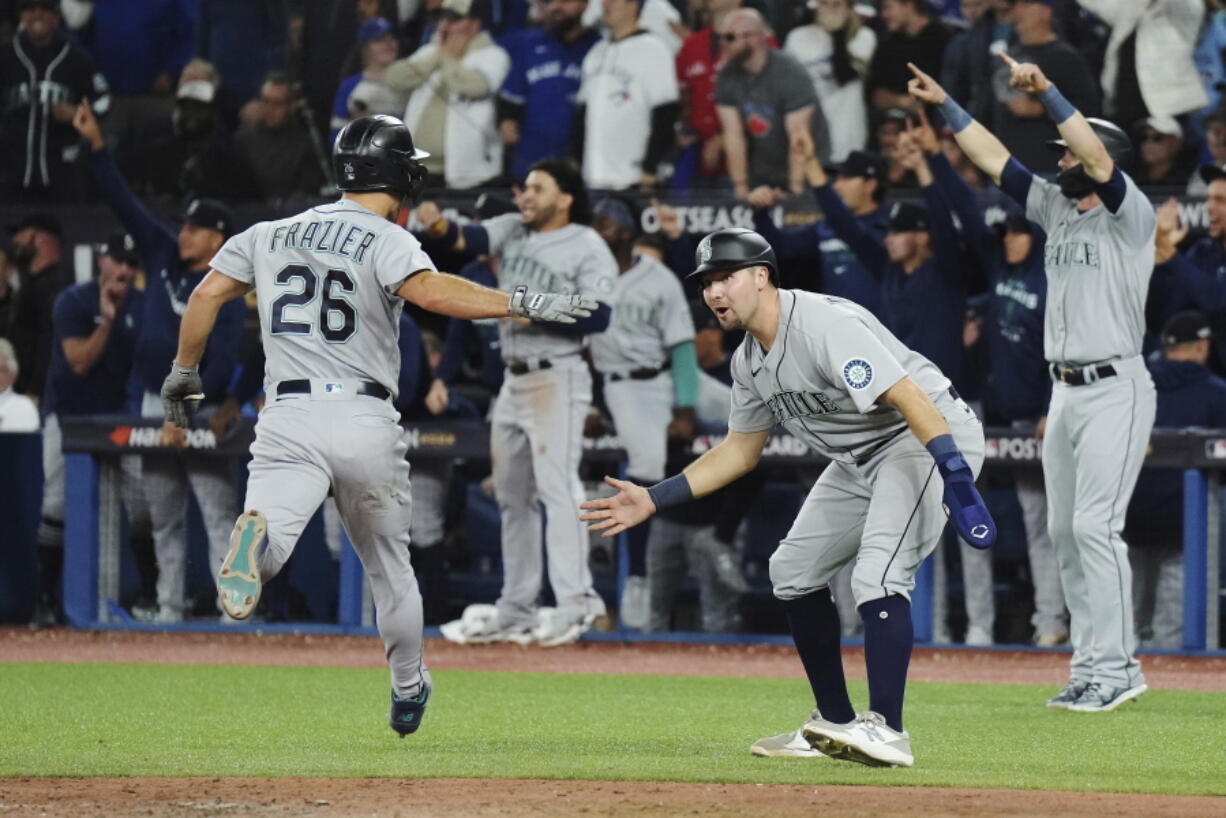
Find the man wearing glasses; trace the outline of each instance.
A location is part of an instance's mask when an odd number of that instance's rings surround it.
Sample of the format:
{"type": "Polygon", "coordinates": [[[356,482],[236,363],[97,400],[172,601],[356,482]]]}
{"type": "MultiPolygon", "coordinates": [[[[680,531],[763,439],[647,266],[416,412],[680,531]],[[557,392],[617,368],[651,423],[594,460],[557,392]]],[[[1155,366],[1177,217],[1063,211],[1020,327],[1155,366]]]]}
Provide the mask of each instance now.
{"type": "Polygon", "coordinates": [[[806,133],[810,134],[820,161],[829,159],[829,144],[826,123],[818,105],[814,87],[804,67],[792,57],[770,48],[766,26],[760,14],[753,9],[739,9],[727,14],[722,21],[720,35],[725,61],[716,78],[715,99],[723,135],[728,171],[736,196],[746,198],[751,188],[766,185],[799,193],[805,190],[803,168],[790,154],[789,143],[806,133]]]}

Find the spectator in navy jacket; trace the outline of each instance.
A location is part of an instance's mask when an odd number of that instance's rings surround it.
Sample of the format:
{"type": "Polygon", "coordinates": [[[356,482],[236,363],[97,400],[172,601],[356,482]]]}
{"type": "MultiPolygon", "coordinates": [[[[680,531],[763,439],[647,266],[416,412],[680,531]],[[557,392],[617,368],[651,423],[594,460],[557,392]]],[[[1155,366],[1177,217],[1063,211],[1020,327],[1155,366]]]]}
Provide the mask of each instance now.
{"type": "MultiPolygon", "coordinates": [[[[135,347],[132,379],[141,396],[141,413],[147,417],[163,418],[160,388],[176,352],[180,321],[190,294],[210,268],[210,261],[233,230],[232,214],[221,202],[198,198],[190,204],[177,234],[152,215],[125,184],[104,145],[98,123],[87,106],[81,106],[74,123],[91,150],[87,159],[96,185],[135,242],[148,277],[140,335],[135,347]]],[[[155,548],[159,565],[157,622],[176,622],[184,618],[186,555],[185,505],[189,484],[201,508],[209,541],[210,573],[216,573],[226,553],[237,504],[228,463],[222,458],[153,454],[142,459],[143,480],[153,522],[155,548]]],[[[244,304],[238,298],[221,308],[215,333],[211,335],[199,369],[205,395],[201,410],[205,418],[225,396],[239,360],[244,304]]]]}
{"type": "MultiPolygon", "coordinates": [[[[754,228],[770,242],[785,269],[784,285],[817,291],[854,301],[881,316],[881,288],[876,276],[868,271],[843,239],[839,237],[827,218],[808,226],[781,228],[776,226],[769,209],[785,195],[780,190],[761,186],[750,193],[749,201],[754,207],[754,228]],[[812,275],[815,266],[820,268],[820,281],[812,275]]],[[[838,168],[831,186],[866,234],[878,242],[883,242],[887,230],[888,212],[882,203],[889,186],[884,164],[878,157],[863,151],[852,151],[838,168]]]]}
{"type": "MultiPolygon", "coordinates": [[[[133,239],[118,233],[97,248],[98,279],[65,288],[55,300],[51,360],[43,402],[43,467],[44,489],[38,538],[40,574],[40,590],[35,619],[38,624],[52,624],[59,620],[56,601],[62,568],[65,494],[61,418],[97,414],[126,414],[128,410],[128,384],[143,306],[143,293],[132,286],[140,265],[133,239]]],[[[120,487],[129,515],[134,540],[149,538],[149,513],[141,491],[139,457],[121,457],[120,487]]]]}
{"type": "Polygon", "coordinates": [[[110,93],[105,79],[95,68],[93,59],[62,30],[59,0],[17,0],[20,28],[9,42],[0,47],[0,185],[0,194],[10,200],[77,201],[83,198],[82,179],[77,165],[78,145],[71,122],[76,105],[86,99],[100,116],[105,116],[110,106],[110,93]]]}
{"type": "MultiPolygon", "coordinates": [[[[1141,473],[1126,516],[1125,535],[1129,545],[1129,561],[1133,568],[1133,590],[1139,642],[1145,646],[1170,649],[1182,649],[1183,550],[1182,475],[1179,469],[1145,469],[1141,473]]],[[[1213,375],[1206,366],[1212,333],[1208,316],[1194,310],[1175,314],[1162,328],[1162,354],[1146,361],[1158,392],[1155,429],[1226,428],[1226,381],[1213,375]]]]}
{"type": "Polygon", "coordinates": [[[47,213],[32,213],[8,229],[12,236],[12,255],[17,267],[16,286],[13,294],[12,319],[8,332],[22,366],[15,388],[17,392],[28,395],[37,401],[41,398],[50,361],[53,307],[55,299],[61,290],[71,282],[70,272],[62,257],[60,224],[56,218],[47,213]]]}

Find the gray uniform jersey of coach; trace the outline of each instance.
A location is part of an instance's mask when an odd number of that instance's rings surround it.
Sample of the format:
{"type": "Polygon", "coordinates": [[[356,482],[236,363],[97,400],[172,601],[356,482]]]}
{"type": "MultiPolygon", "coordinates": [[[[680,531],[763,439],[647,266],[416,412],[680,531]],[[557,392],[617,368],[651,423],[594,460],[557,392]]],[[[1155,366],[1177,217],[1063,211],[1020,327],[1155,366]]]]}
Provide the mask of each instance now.
{"type": "MultiPolygon", "coordinates": [[[[587,338],[532,324],[505,319],[499,327],[502,356],[509,367],[494,407],[491,434],[495,494],[500,508],[504,582],[496,607],[501,628],[535,627],[542,576],[541,526],[537,500],[545,507],[549,579],[562,621],[591,620],[605,612],[603,602],[592,586],[587,533],[575,510],[585,498],[577,470],[581,456],[583,422],[591,403],[591,375],[581,354],[587,338]],[[519,375],[510,367],[527,366],[519,375]]],[[[497,285],[508,292],[523,284],[531,290],[586,295],[613,306],[618,266],[604,241],[589,227],[572,223],[554,231],[530,231],[515,212],[480,222],[488,236],[490,254],[502,257],[497,285]]]]}
{"type": "Polygon", "coordinates": [[[228,240],[211,263],[214,270],[255,287],[266,359],[265,382],[268,401],[258,418],[245,509],[261,511],[267,519],[267,545],[260,559],[260,573],[266,580],[277,573],[288,559],[304,527],[332,489],[347,532],[368,574],[396,695],[414,696],[423,677],[421,596],[408,557],[411,502],[406,446],[392,401],[358,393],[364,385],[376,384],[395,398],[399,373],[398,322],[404,301],[394,293],[411,274],[435,267],[412,234],[356,204],[342,200],[282,220],[260,223],[228,240]],[[277,394],[279,382],[305,379],[311,381],[309,394],[277,394]]]}
{"type": "Polygon", "coordinates": [[[881,394],[909,375],[937,406],[971,469],[977,474],[985,456],[982,424],[952,389],[949,379],[930,361],[905,346],[866,309],[842,298],[792,290],[780,290],[780,327],[774,344],[768,352],[748,334],[732,360],[733,385],[729,429],[749,433],[771,429],[777,423],[831,461],[813,486],[789,532],[770,559],[770,576],[776,598],[793,599],[828,586],[840,568],[853,559],[852,592],[857,606],[895,593],[910,598],[919,564],[934,550],[947,521],[942,502],[944,484],[931,457],[897,410],[878,403],[881,394]]]}
{"type": "Polygon", "coordinates": [[[667,429],[675,402],[673,377],[668,370],[671,347],[694,339],[693,319],[681,283],[668,267],[648,256],[639,256],[631,268],[617,277],[614,293],[615,305],[608,330],[592,337],[591,346],[593,364],[604,380],[604,397],[627,454],[627,475],[642,481],[658,482],[664,478],[667,449],[667,429]],[[626,373],[659,370],[655,377],[629,378],[626,373]]]}
{"type": "Polygon", "coordinates": [[[1055,547],[1069,613],[1072,646],[1071,679],[1081,682],[1098,682],[1116,687],[1132,687],[1144,682],[1135,653],[1130,571],[1126,545],[1121,536],[1125,512],[1145,455],[1156,411],[1156,392],[1141,356],[1146,294],[1153,267],[1156,220],[1152,204],[1121,170],[1127,189],[1116,213],[1104,205],[1083,213],[1055,185],[1033,176],[1026,199],[1027,216],[1047,231],[1046,258],[1048,293],[1044,344],[1047,361],[1066,368],[1108,363],[1117,374],[1099,379],[1091,368],[1089,384],[1074,386],[1054,383],[1042,454],[1047,489],[1049,529],[1055,547]]]}

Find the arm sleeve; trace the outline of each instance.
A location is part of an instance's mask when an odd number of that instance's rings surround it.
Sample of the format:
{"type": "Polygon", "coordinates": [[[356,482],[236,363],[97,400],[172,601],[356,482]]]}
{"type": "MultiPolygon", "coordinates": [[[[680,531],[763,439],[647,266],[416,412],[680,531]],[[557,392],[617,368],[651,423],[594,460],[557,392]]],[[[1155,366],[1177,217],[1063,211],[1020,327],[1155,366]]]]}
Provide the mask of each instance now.
{"type": "Polygon", "coordinates": [[[84,305],[75,297],[75,293],[69,290],[64,290],[56,298],[53,305],[52,320],[54,343],[60,346],[67,338],[86,338],[92,334],[96,326],[93,315],[89,310],[83,309],[84,305]]]}
{"type": "Polygon", "coordinates": [[[771,246],[779,257],[794,259],[820,259],[820,246],[817,240],[815,227],[811,225],[783,228],[777,227],[768,209],[755,209],[753,215],[754,228],[771,246]]]}
{"type": "Polygon", "coordinates": [[[697,403],[699,373],[694,342],[690,340],[678,344],[670,348],[669,353],[675,396],[675,406],[683,408],[694,408],[697,403]]]}
{"type": "Polygon", "coordinates": [[[881,274],[888,261],[888,257],[883,246],[864,230],[830,184],[812,189],[818,204],[834,231],[848,246],[867,269],[876,274],[881,274]]]}
{"type": "Polygon", "coordinates": [[[431,43],[422,47],[411,57],[397,61],[387,68],[385,81],[389,87],[401,91],[413,91],[425,82],[439,67],[441,60],[437,45],[431,43]]]}
{"type": "Polygon", "coordinates": [[[735,352],[731,370],[733,380],[731,394],[728,426],[729,430],[744,433],[751,433],[772,429],[776,423],[769,408],[752,387],[752,379],[745,361],[742,347],[735,352]]]}
{"type": "Polygon", "coordinates": [[[394,293],[406,279],[423,270],[436,270],[434,263],[422,248],[418,240],[409,231],[396,227],[388,227],[376,238],[372,266],[379,284],[389,293],[394,293]]]}
{"type": "Polygon", "coordinates": [[[121,176],[110,153],[105,149],[89,152],[88,162],[95,181],[101,193],[105,197],[126,231],[131,235],[144,254],[148,254],[155,245],[177,244],[176,239],[136,197],[121,176]]]}
{"type": "Polygon", "coordinates": [[[227,240],[209,263],[212,268],[238,281],[248,284],[254,284],[254,272],[253,255],[256,225],[227,240]]]}
{"type": "Polygon", "coordinates": [[[859,411],[866,414],[876,408],[879,397],[906,376],[904,368],[869,328],[857,317],[847,317],[838,320],[824,335],[824,343],[810,338],[811,352],[829,381],[843,384],[859,411]]]}
{"type": "Polygon", "coordinates": [[[1028,208],[1029,196],[1034,178],[1033,173],[1014,157],[1010,157],[1003,169],[1001,175],[1000,187],[1023,208],[1028,208]]]}
{"type": "Polygon", "coordinates": [[[934,186],[922,189],[921,194],[929,213],[931,239],[933,251],[939,266],[949,281],[961,284],[965,268],[956,230],[947,205],[934,186]]]}
{"type": "Polygon", "coordinates": [[[942,153],[928,159],[938,192],[959,220],[963,234],[984,265],[990,264],[996,255],[995,248],[1000,245],[995,232],[987,226],[984,212],[979,205],[971,188],[952,166],[942,153]]]}
{"type": "Polygon", "coordinates": [[[494,91],[495,87],[491,85],[485,74],[476,68],[465,64],[459,60],[444,58],[440,62],[442,82],[448,90],[464,98],[473,99],[480,99],[488,96],[494,91]]]}
{"type": "MultiPolygon", "coordinates": [[[[486,234],[485,243],[486,253],[471,250],[477,254],[500,255],[505,247],[507,242],[522,231],[522,217],[517,213],[506,213],[483,221],[478,225],[471,225],[465,227],[479,227],[486,234]]],[[[472,247],[467,229],[465,233],[466,244],[472,247]]]]}
{"type": "Polygon", "coordinates": [[[654,174],[660,162],[674,143],[675,125],[679,109],[678,102],[668,102],[653,108],[651,114],[651,128],[646,151],[643,161],[643,167],[646,172],[654,174]]]}
{"type": "Polygon", "coordinates": [[[612,306],[600,300],[597,307],[589,317],[577,319],[573,324],[550,324],[550,330],[558,334],[570,337],[580,337],[605,331],[611,320],[612,306]]]}

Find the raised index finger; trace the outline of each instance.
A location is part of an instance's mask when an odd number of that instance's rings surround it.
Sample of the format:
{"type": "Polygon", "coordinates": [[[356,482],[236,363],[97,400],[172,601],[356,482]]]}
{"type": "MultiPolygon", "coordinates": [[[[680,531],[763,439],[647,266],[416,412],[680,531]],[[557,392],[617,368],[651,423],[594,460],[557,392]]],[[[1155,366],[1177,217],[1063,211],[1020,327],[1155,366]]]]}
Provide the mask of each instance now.
{"type": "Polygon", "coordinates": [[[930,77],[913,63],[908,61],[907,66],[918,79],[925,80],[930,79],[930,77]]]}
{"type": "Polygon", "coordinates": [[[1014,68],[1018,66],[1018,63],[1009,55],[1002,51],[997,53],[1007,66],[1008,65],[1010,68],[1014,68]]]}

